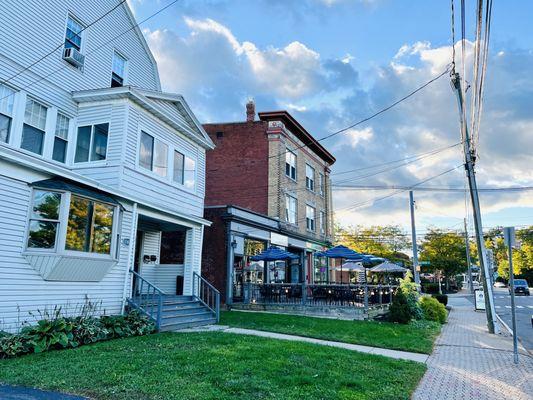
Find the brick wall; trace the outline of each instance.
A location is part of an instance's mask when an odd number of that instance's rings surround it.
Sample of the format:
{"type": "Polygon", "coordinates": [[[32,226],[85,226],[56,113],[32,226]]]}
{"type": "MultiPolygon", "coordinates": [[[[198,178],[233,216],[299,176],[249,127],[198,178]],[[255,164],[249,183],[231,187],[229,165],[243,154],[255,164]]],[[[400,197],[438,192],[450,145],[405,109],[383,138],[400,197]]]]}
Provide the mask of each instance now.
{"type": "Polygon", "coordinates": [[[208,208],[204,209],[204,218],[214,223],[210,227],[206,227],[204,231],[202,267],[202,276],[216,288],[221,292],[221,301],[225,303],[226,297],[226,290],[227,268],[226,264],[227,258],[227,237],[226,224],[222,217],[226,210],[226,206],[212,209],[208,208]]]}
{"type": "Polygon", "coordinates": [[[268,123],[260,121],[239,123],[205,124],[204,128],[216,145],[215,149],[207,152],[206,163],[206,193],[205,202],[206,206],[231,204],[243,207],[259,213],[268,214],[268,143],[266,131],[268,123]]]}

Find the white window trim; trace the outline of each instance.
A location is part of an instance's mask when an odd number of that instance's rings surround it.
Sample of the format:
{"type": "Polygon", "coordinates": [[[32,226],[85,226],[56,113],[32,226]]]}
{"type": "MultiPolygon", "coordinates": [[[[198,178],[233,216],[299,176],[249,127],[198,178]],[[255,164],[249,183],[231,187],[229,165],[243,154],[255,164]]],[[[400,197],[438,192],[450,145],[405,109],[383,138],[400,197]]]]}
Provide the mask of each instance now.
{"type": "Polygon", "coordinates": [[[298,175],[298,170],[297,165],[298,161],[298,157],[295,151],[288,147],[287,146],[285,152],[293,154],[295,159],[294,164],[294,168],[295,176],[294,178],[287,174],[286,171],[286,165],[287,163],[286,158],[283,166],[285,171],[284,170],[284,175],[292,181],[297,183],[298,175]]]}
{"type": "MultiPolygon", "coordinates": [[[[112,126],[110,120],[105,120],[107,121],[95,122],[88,124],[76,124],[75,127],[74,132],[73,149],[71,156],[71,164],[76,167],[92,166],[99,165],[107,165],[108,163],[109,146],[112,126]],[[90,160],[92,148],[93,140],[94,126],[102,124],[108,124],[108,131],[106,153],[106,158],[102,160],[98,160],[92,161],[90,160]],[[79,128],[91,126],[91,134],[89,146],[89,160],[87,161],[76,162],[75,158],[77,146],[78,132],[79,128]]],[[[53,155],[50,154],[50,160],[53,155]]],[[[60,163],[59,163],[61,165],[65,165],[60,163]]]]}
{"type": "Polygon", "coordinates": [[[298,198],[295,196],[289,193],[285,193],[285,199],[286,219],[286,223],[291,225],[294,226],[298,226],[298,198]],[[287,198],[291,198],[295,200],[295,222],[290,222],[288,219],[287,198]]]}
{"type": "Polygon", "coordinates": [[[122,86],[127,86],[128,84],[129,66],[130,62],[128,57],[126,57],[124,53],[116,48],[112,48],[112,55],[111,74],[111,78],[112,80],[113,68],[115,54],[117,54],[124,59],[125,63],[124,64],[124,76],[122,77],[123,81],[122,86]]]}
{"type": "MultiPolygon", "coordinates": [[[[77,22],[85,28],[82,32],[81,33],[81,46],[79,51],[83,56],[86,51],[86,43],[88,39],[88,33],[89,29],[85,29],[89,25],[76,15],[70,8],[67,12],[64,24],[63,39],[63,45],[66,40],[66,33],[68,22],[69,17],[77,22]]],[[[61,52],[61,61],[66,65],[72,70],[76,71],[79,73],[83,74],[84,70],[84,66],[79,68],[71,64],[63,59],[63,55],[61,52]]],[[[63,46],[61,49],[65,48],[63,46]]]]}
{"type": "Polygon", "coordinates": [[[316,224],[317,216],[317,212],[316,207],[308,203],[306,203],[306,213],[305,211],[306,219],[306,229],[309,233],[310,232],[316,233],[316,228],[317,228],[316,224]],[[309,229],[307,222],[307,221],[309,218],[307,216],[307,207],[309,207],[313,209],[314,210],[313,217],[313,229],[309,229]]]}
{"type": "Polygon", "coordinates": [[[306,189],[311,192],[316,193],[316,171],[314,167],[307,163],[306,164],[306,169],[305,173],[306,179],[306,189]],[[312,182],[313,187],[312,188],[308,187],[307,183],[308,179],[307,172],[308,167],[312,169],[313,173],[312,182]]]}
{"type": "Polygon", "coordinates": [[[119,206],[90,197],[76,194],[74,195],[99,203],[108,205],[113,207],[113,221],[111,235],[110,253],[106,254],[68,250],[65,249],[68,223],[68,218],[72,193],[68,192],[44,188],[35,187],[31,189],[30,196],[30,206],[27,215],[24,239],[24,249],[23,254],[55,255],[60,256],[72,256],[95,259],[95,258],[115,261],[119,261],[115,255],[117,251],[119,233],[118,229],[120,225],[119,220],[121,216],[119,210],[119,206]],[[28,248],[29,229],[31,216],[33,208],[34,191],[36,190],[59,193],[61,194],[61,201],[59,213],[59,219],[54,250],[50,249],[28,248]]]}
{"type": "Polygon", "coordinates": [[[137,141],[135,165],[135,170],[143,175],[192,194],[197,194],[198,188],[198,157],[194,155],[190,152],[176,146],[168,143],[164,140],[160,139],[158,135],[154,135],[151,130],[143,126],[140,126],[137,131],[137,141]],[[167,146],[168,149],[167,154],[167,176],[162,176],[156,173],[152,170],[147,169],[140,165],[140,160],[141,132],[143,132],[154,138],[154,150],[155,148],[155,141],[158,140],[167,146]],[[173,180],[174,163],[174,150],[184,155],[185,158],[190,158],[195,162],[194,181],[195,183],[193,188],[186,187],[184,183],[182,184],[173,180]]]}
{"type": "Polygon", "coordinates": [[[319,218],[320,230],[319,228],[320,234],[325,236],[327,232],[327,217],[326,212],[324,209],[320,209],[319,212],[319,218]]]}

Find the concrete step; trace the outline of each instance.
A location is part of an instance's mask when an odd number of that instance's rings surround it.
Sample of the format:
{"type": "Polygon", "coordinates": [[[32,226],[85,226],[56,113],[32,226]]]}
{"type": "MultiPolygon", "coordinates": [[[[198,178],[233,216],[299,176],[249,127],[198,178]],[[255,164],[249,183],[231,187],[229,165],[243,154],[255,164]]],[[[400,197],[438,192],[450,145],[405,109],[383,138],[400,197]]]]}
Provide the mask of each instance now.
{"type": "Polygon", "coordinates": [[[160,331],[173,331],[207,325],[214,324],[216,323],[216,319],[213,315],[213,317],[194,320],[195,321],[172,322],[166,322],[161,325],[160,331]]]}
{"type": "Polygon", "coordinates": [[[204,307],[196,307],[198,308],[193,308],[178,310],[167,310],[162,313],[162,318],[168,319],[169,318],[185,318],[191,316],[201,315],[205,314],[212,315],[213,313],[208,309],[204,307]]]}
{"type": "Polygon", "coordinates": [[[196,301],[191,301],[187,302],[171,303],[163,304],[163,311],[165,312],[168,310],[177,310],[188,309],[192,309],[200,307],[204,307],[203,306],[200,302],[196,301]]]}

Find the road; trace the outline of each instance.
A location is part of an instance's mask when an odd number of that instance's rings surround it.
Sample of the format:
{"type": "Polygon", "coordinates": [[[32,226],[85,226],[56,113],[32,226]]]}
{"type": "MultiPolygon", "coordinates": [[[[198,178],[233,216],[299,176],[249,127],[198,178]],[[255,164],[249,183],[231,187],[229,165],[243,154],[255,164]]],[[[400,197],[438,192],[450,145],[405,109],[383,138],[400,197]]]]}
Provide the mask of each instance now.
{"type": "MultiPolygon", "coordinates": [[[[533,313],[533,296],[515,295],[517,328],[518,336],[523,345],[529,352],[533,354],[533,328],[531,320],[533,313]]],[[[507,288],[494,288],[495,304],[497,314],[503,319],[508,326],[512,329],[511,304],[511,298],[507,288]]],[[[533,289],[530,288],[531,293],[533,294],[533,289]]]]}

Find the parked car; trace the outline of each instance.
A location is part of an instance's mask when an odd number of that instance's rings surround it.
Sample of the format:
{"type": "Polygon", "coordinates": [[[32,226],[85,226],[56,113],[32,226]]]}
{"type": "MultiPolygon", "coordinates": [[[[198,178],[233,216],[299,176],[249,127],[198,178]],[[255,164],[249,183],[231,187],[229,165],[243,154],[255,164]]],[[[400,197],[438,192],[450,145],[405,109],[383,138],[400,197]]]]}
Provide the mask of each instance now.
{"type": "MultiPolygon", "coordinates": [[[[515,279],[514,282],[514,290],[515,294],[523,294],[527,296],[531,295],[530,294],[528,283],[525,279],[515,279]]],[[[509,293],[511,293],[511,289],[509,287],[509,293]]]]}
{"type": "Polygon", "coordinates": [[[495,282],[494,285],[495,288],[503,288],[507,286],[502,282],[495,282]]]}

